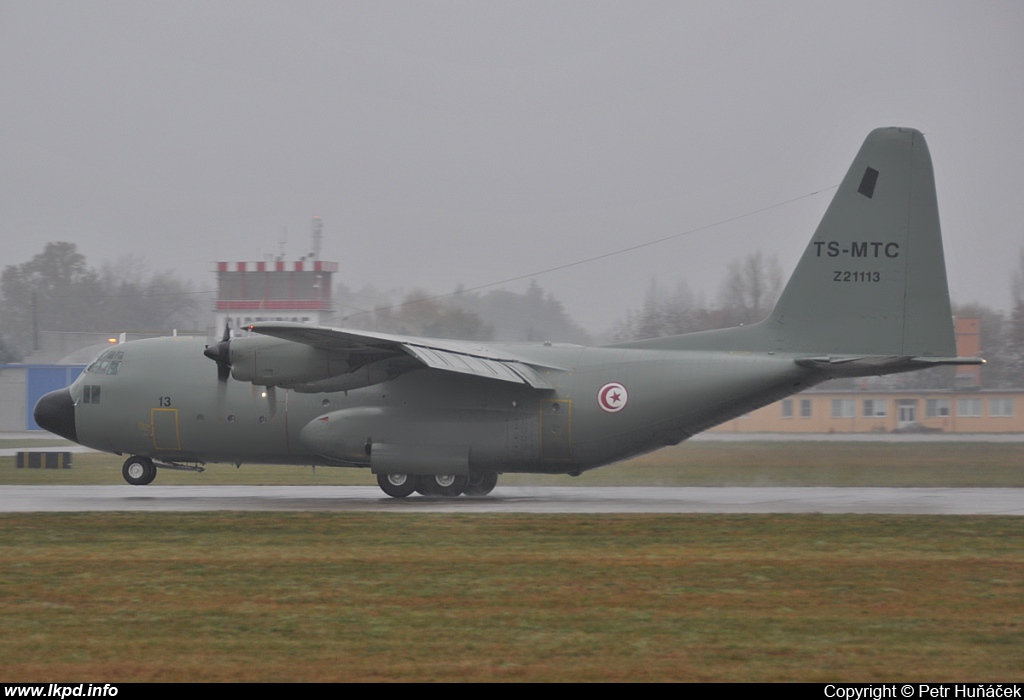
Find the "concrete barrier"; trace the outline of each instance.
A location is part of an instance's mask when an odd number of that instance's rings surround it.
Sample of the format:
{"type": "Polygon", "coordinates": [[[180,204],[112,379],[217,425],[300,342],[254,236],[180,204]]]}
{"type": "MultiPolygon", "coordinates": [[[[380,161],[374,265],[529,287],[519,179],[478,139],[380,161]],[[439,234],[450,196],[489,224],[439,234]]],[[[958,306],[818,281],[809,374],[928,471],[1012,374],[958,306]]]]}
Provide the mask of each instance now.
{"type": "Polygon", "coordinates": [[[18,451],[16,457],[16,468],[32,468],[36,469],[41,468],[54,469],[63,468],[68,469],[72,467],[71,458],[71,452],[67,451],[55,451],[38,452],[18,451]]]}

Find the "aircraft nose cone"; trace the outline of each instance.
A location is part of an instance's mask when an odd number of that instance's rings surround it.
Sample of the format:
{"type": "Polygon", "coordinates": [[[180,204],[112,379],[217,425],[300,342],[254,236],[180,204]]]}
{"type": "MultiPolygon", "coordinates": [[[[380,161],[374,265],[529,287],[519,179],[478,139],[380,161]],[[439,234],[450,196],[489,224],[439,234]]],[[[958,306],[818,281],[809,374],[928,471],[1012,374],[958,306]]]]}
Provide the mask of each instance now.
{"type": "Polygon", "coordinates": [[[75,442],[78,442],[75,420],[75,408],[69,389],[65,388],[47,393],[40,398],[35,407],[33,413],[36,424],[48,431],[75,442]]]}

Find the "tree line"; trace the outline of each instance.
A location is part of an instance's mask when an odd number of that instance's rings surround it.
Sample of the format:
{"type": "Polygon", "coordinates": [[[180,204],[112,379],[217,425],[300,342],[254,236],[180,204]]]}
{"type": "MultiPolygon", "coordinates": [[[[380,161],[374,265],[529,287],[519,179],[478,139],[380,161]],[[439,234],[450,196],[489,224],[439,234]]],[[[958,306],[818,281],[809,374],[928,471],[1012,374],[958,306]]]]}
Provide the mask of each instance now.
{"type": "Polygon", "coordinates": [[[173,329],[192,327],[203,310],[191,285],[168,271],[147,274],[139,261],[126,260],[102,265],[99,269],[91,268],[72,242],[52,242],[46,244],[43,251],[24,264],[7,266],[0,277],[0,362],[16,361],[39,349],[40,335],[49,332],[73,333],[116,332],[122,331],[168,333],[173,329]]]}
{"type": "Polygon", "coordinates": [[[765,257],[759,250],[730,262],[716,302],[709,303],[701,296],[695,295],[684,281],[678,282],[672,290],[665,289],[655,281],[651,282],[642,305],[639,309],[627,311],[625,317],[616,322],[612,329],[612,341],[621,342],[750,324],[760,321],[770,313],[782,291],[784,281],[782,270],[775,257],[765,257]]]}
{"type": "Polygon", "coordinates": [[[544,290],[535,280],[531,280],[525,292],[519,293],[498,289],[486,293],[470,292],[457,289],[451,294],[435,295],[421,289],[405,293],[382,293],[370,286],[354,293],[342,284],[336,288],[335,304],[340,310],[337,315],[338,325],[369,330],[427,337],[506,342],[540,342],[544,341],[592,344],[593,339],[588,332],[572,320],[559,300],[544,290]]]}
{"type": "MultiPolygon", "coordinates": [[[[637,340],[754,323],[767,318],[783,289],[783,276],[776,260],[756,252],[730,263],[717,299],[710,303],[691,292],[685,282],[680,282],[671,291],[652,282],[641,307],[629,312],[613,326],[613,341],[637,340]]],[[[980,371],[981,388],[1024,388],[1024,247],[1019,251],[1017,265],[1011,276],[1011,304],[1007,313],[977,303],[953,304],[954,316],[980,319],[981,356],[987,361],[980,371]]],[[[941,367],[918,372],[874,378],[868,381],[874,388],[908,389],[949,389],[955,386],[956,367],[941,367]]],[[[860,384],[866,380],[834,380],[832,386],[860,384]]]]}
{"type": "MultiPolygon", "coordinates": [[[[0,363],[17,361],[37,348],[39,332],[138,332],[169,333],[173,328],[201,328],[209,317],[208,299],[172,272],[147,273],[141,264],[128,260],[91,268],[73,243],[54,242],[25,264],[6,266],[0,278],[0,363]]],[[[337,313],[331,325],[410,335],[488,341],[594,343],[590,334],[571,319],[560,301],[533,280],[523,294],[500,289],[483,293],[458,290],[451,294],[436,295],[423,290],[381,292],[370,286],[354,292],[339,282],[334,293],[337,313]]],[[[669,290],[652,280],[640,309],[629,310],[612,327],[604,339],[620,342],[755,323],[768,316],[785,284],[778,261],[758,251],[731,262],[716,298],[711,303],[682,281],[669,290]]],[[[1011,305],[1006,313],[978,304],[953,305],[955,315],[980,319],[982,355],[987,361],[981,372],[983,388],[1024,387],[1024,247],[1011,277],[1011,305]]],[[[944,368],[875,379],[875,386],[889,388],[952,388],[956,368],[944,368]]]]}

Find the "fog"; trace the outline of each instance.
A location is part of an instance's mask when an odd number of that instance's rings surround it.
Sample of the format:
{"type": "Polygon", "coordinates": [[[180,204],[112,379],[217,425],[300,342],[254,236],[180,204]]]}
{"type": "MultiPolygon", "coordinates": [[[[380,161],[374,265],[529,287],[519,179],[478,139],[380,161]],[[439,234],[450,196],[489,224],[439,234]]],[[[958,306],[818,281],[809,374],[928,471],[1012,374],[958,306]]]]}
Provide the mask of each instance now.
{"type": "MultiPolygon", "coordinates": [[[[93,265],[131,255],[152,270],[172,269],[203,289],[213,289],[212,261],[261,259],[284,248],[291,259],[309,252],[309,222],[315,214],[325,222],[322,258],[340,262],[338,278],[348,286],[444,292],[518,277],[688,231],[670,241],[536,276],[582,326],[599,332],[640,302],[652,279],[715,296],[730,259],[760,249],[791,271],[863,139],[876,126],[902,125],[924,130],[934,159],[952,297],[1005,308],[1009,301],[1009,276],[1024,238],[1024,5],[1010,2],[832,3],[571,2],[431,3],[267,2],[75,3],[5,0],[0,6],[0,265],[21,264],[55,240],[73,241],[93,265]]],[[[525,290],[527,279],[506,286],[525,290]]]]}

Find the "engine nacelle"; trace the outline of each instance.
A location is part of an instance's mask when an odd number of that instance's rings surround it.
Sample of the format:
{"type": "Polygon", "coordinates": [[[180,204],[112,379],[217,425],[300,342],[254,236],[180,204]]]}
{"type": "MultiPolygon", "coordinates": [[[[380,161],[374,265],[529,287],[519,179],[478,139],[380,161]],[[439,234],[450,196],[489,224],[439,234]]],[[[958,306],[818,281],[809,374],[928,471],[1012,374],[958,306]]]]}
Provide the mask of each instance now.
{"type": "MultiPolygon", "coordinates": [[[[349,465],[368,466],[378,473],[433,474],[468,474],[470,467],[497,470],[508,465],[511,457],[523,457],[510,454],[508,435],[510,416],[500,411],[438,410],[425,413],[379,406],[348,408],[326,414],[309,422],[300,432],[300,441],[305,449],[329,460],[349,465]]],[[[540,453],[534,443],[530,456],[534,457],[540,453]]]]}
{"type": "Polygon", "coordinates": [[[233,379],[259,385],[288,387],[316,382],[347,374],[352,370],[347,354],[331,352],[303,344],[265,336],[234,338],[230,342],[229,356],[233,379]]]}
{"type": "Polygon", "coordinates": [[[300,384],[289,384],[288,388],[300,393],[315,393],[348,391],[384,382],[391,378],[391,367],[395,360],[383,360],[360,367],[345,374],[330,377],[326,379],[300,384]]]}

